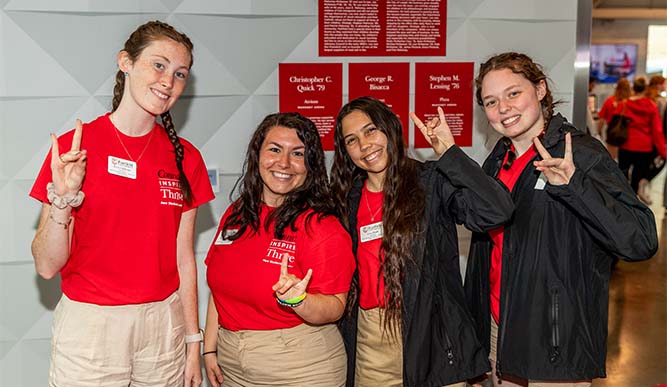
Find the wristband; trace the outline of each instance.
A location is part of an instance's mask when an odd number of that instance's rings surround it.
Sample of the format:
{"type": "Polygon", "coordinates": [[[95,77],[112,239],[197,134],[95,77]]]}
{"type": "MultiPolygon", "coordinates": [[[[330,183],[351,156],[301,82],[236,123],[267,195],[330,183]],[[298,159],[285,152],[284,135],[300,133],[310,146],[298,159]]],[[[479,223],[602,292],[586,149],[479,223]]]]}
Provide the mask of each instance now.
{"type": "Polygon", "coordinates": [[[192,343],[199,342],[203,341],[203,334],[201,328],[198,333],[190,335],[185,335],[185,343],[188,344],[192,343]]]}
{"type": "Polygon", "coordinates": [[[293,308],[300,305],[304,300],[308,294],[305,292],[299,296],[287,300],[283,300],[277,297],[276,298],[277,301],[280,305],[292,307],[293,308]]]}
{"type": "Polygon", "coordinates": [[[203,356],[210,354],[217,354],[217,350],[213,350],[211,351],[207,351],[202,353],[202,357],[203,356]]]}

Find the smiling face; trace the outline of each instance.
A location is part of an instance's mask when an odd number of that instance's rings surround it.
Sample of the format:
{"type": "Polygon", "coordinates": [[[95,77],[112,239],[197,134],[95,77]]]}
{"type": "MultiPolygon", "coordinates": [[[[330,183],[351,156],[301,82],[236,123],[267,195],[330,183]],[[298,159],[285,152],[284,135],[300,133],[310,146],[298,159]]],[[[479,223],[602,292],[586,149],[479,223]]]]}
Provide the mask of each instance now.
{"type": "Polygon", "coordinates": [[[118,56],[119,69],[127,74],[125,81],[123,97],[120,105],[126,108],[138,108],[154,116],[159,115],[171,109],[171,108],[181,95],[186,85],[192,60],[189,49],[183,44],[168,38],[164,38],[153,41],[145,47],[137,59],[133,62],[126,51],[121,51],[118,56]]]}
{"type": "Polygon", "coordinates": [[[481,95],[483,108],[489,122],[494,129],[504,136],[508,137],[515,143],[528,143],[542,132],[545,121],[540,101],[546,96],[546,85],[543,79],[536,86],[522,75],[505,68],[488,72],[484,77],[481,83],[481,95]]]}
{"type": "Polygon", "coordinates": [[[342,135],[346,150],[353,163],[358,167],[366,171],[369,179],[369,188],[373,190],[381,190],[383,186],[385,174],[389,163],[387,148],[388,141],[387,137],[371,120],[368,115],[358,110],[354,110],[347,115],[341,120],[342,131],[342,135]]]}
{"type": "Polygon", "coordinates": [[[281,205],[286,194],[303,185],[307,176],[307,170],[305,164],[305,146],[298,136],[296,130],[281,126],[273,126],[268,132],[261,146],[259,156],[259,171],[263,184],[262,201],[273,208],[281,205]]]}

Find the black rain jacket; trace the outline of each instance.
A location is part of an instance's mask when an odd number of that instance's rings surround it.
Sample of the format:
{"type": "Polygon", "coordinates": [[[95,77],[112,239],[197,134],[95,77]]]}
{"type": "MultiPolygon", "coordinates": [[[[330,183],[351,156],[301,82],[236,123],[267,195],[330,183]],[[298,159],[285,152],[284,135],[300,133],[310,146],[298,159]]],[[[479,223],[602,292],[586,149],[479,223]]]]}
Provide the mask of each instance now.
{"type": "MultiPolygon", "coordinates": [[[[424,217],[425,230],[422,238],[414,241],[414,258],[417,266],[406,271],[402,285],[404,301],[402,326],[403,338],[403,378],[405,387],[438,387],[478,376],[489,370],[488,356],[476,336],[472,318],[466,308],[459,263],[458,241],[456,224],[462,224],[472,230],[484,232],[510,220],[513,207],[509,193],[496,181],[484,173],[477,163],[464,154],[457,146],[452,146],[439,160],[420,164],[420,180],[425,192],[426,199],[424,217]]],[[[344,317],[339,324],[348,355],[347,386],[354,387],[358,304],[353,306],[352,315],[344,317]]],[[[363,183],[361,178],[356,180],[348,198],[350,211],[348,215],[355,257],[358,243],[358,231],[357,216],[363,183]]],[[[358,272],[354,273],[352,286],[358,288],[358,272]]]]}
{"type": "MultiPolygon", "coordinates": [[[[608,305],[608,290],[612,258],[616,256],[629,261],[645,260],[654,255],[658,246],[654,216],[650,210],[638,200],[626,179],[601,143],[576,129],[558,113],[550,122],[542,142],[553,157],[564,157],[565,133],[570,132],[572,137],[573,159],[576,169],[568,185],[555,186],[547,183],[541,190],[537,182],[540,174],[530,162],[520,176],[512,192],[515,209],[513,219],[504,229],[501,278],[500,314],[496,368],[501,373],[536,380],[579,380],[605,377],[608,305]]],[[[476,320],[479,340],[489,349],[490,324],[489,277],[492,243],[487,233],[474,233],[466,272],[465,289],[470,309],[476,320]]],[[[505,155],[505,147],[499,142],[482,166],[489,176],[497,176],[505,155]]]]}

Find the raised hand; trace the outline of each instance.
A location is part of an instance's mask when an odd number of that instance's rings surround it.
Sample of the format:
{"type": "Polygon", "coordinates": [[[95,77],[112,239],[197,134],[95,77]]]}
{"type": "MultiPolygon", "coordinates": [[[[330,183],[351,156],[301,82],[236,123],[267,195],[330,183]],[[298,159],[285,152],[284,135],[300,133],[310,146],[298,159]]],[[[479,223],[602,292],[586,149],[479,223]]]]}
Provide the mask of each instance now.
{"type": "Polygon", "coordinates": [[[68,194],[76,194],[81,188],[86,171],[86,163],[87,157],[86,150],[80,150],[81,140],[83,130],[81,121],[77,119],[71,148],[67,153],[60,154],[57,138],[52,132],[51,137],[52,142],[51,155],[51,163],[52,177],[56,194],[60,196],[68,194]]]}
{"type": "Polygon", "coordinates": [[[410,112],[410,117],[422,133],[424,137],[434,150],[439,157],[448,149],[455,144],[454,138],[446,121],[444,113],[441,107],[437,107],[438,116],[430,120],[425,124],[420,120],[414,112],[410,112]]]}
{"type": "Polygon", "coordinates": [[[563,158],[553,158],[547,150],[546,150],[537,137],[533,139],[536,148],[543,160],[534,162],[534,165],[538,171],[544,172],[543,173],[550,185],[564,185],[568,184],[576,169],[573,160],[571,138],[571,134],[567,133],[565,137],[565,150],[563,158]]]}
{"type": "Polygon", "coordinates": [[[289,254],[284,252],[281,264],[280,276],[277,282],[272,287],[272,289],[280,300],[288,300],[300,296],[305,293],[308,284],[312,276],[312,269],[309,269],[304,278],[300,279],[292,274],[288,273],[288,264],[289,254]]]}

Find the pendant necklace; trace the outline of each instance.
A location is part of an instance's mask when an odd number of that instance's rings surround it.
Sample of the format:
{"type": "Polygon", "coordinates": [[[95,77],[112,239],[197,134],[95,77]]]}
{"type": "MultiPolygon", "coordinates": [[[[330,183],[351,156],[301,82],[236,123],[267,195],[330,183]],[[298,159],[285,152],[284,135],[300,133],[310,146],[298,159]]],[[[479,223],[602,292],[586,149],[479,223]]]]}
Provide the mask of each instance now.
{"type": "Polygon", "coordinates": [[[367,187],[366,190],[366,195],[364,195],[365,200],[369,213],[371,221],[372,222],[374,222],[376,217],[382,209],[382,203],[380,206],[375,212],[374,214],[372,211],[369,202],[368,197],[370,193],[370,189],[369,191],[367,187]]]}
{"type": "Polygon", "coordinates": [[[114,132],[120,143],[130,160],[136,163],[137,164],[144,154],[148,148],[149,145],[152,139],[155,129],[153,128],[152,127],[151,132],[148,140],[142,151],[139,155],[136,160],[133,159],[119,134],[119,129],[118,129],[113,121],[109,115],[109,120],[110,120],[114,128],[114,132]]]}

